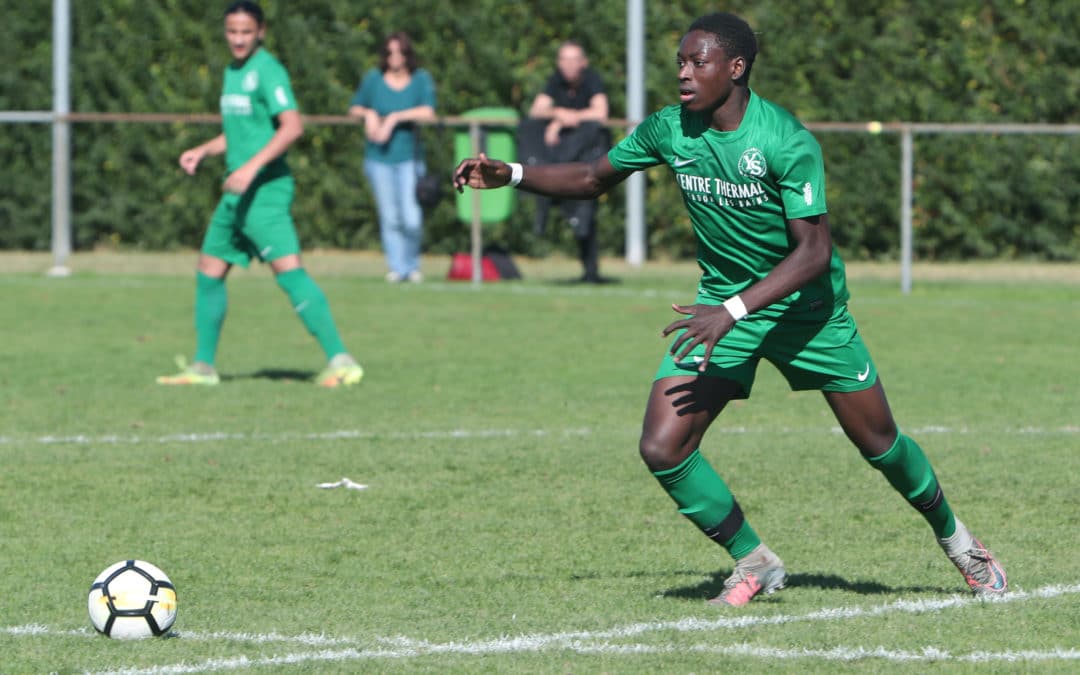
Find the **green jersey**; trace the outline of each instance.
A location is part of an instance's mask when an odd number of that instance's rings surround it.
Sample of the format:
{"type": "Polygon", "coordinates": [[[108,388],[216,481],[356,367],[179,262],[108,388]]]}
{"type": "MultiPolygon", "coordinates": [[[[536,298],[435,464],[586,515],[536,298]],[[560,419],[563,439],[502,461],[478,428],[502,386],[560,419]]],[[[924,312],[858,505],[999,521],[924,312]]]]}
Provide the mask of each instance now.
{"type": "MultiPolygon", "coordinates": [[[[227,145],[225,159],[227,171],[235,171],[266,145],[273,136],[277,128],[274,118],[283,111],[298,109],[287,72],[280,62],[264,49],[259,46],[242,65],[231,64],[226,67],[220,105],[224,133],[227,145]]],[[[284,154],[264,167],[264,176],[287,175],[289,171],[284,154]]]]}
{"type": "MultiPolygon", "coordinates": [[[[824,165],[821,150],[813,135],[786,110],[750,92],[747,109],[738,129],[724,133],[711,128],[704,116],[686,111],[679,105],[667,106],[647,118],[607,155],[616,170],[638,170],[667,163],[683,196],[697,241],[698,263],[703,272],[697,301],[708,304],[721,303],[762,279],[795,248],[787,228],[787,220],[826,214],[824,165]]],[[[848,298],[843,264],[834,247],[829,271],[790,295],[754,314],[770,318],[830,316],[834,307],[844,305],[848,298]]]]}

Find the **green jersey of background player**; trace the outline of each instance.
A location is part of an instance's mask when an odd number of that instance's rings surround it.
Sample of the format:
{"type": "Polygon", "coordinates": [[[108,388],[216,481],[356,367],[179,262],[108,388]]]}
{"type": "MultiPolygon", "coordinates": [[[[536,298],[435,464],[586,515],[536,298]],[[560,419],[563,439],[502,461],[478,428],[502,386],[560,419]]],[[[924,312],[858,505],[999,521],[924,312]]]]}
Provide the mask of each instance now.
{"type": "MultiPolygon", "coordinates": [[[[576,199],[593,199],[638,170],[665,163],[682,193],[698,243],[698,260],[703,273],[695,304],[672,306],[681,316],[662,331],[675,336],[660,365],[647,404],[639,447],[643,460],[685,516],[733,556],[736,566],[713,603],[740,607],[759,594],[783,589],[787,576],[783,562],[755,533],[728,487],[698,449],[706,429],[732,399],[749,397],[758,363],[763,357],[779,369],[793,389],[820,389],[847,436],[866,459],[927,520],[942,548],[977,595],[1005,593],[1008,581],[1000,564],[955,516],[922,449],[896,427],[875,367],[848,311],[844,268],[832,244],[827,215],[822,155],[815,139],[792,115],[749,90],[748,80],[757,51],[755,35],[743,19],[719,12],[697,19],[682,39],[677,56],[680,103],[655,112],[604,157],[592,162],[526,167],[482,157],[463,160],[454,172],[455,187],[492,188],[509,184],[534,193],[576,199]]],[[[783,461],[773,457],[768,463],[780,467],[783,461]]]]}
{"type": "Polygon", "coordinates": [[[194,360],[190,367],[180,358],[181,373],[156,378],[158,383],[170,385],[194,384],[213,385],[219,382],[215,359],[227,305],[225,278],[233,265],[247,266],[253,257],[268,263],[306,328],[314,335],[326,354],[328,365],[316,378],[317,385],[331,387],[358,384],[364,373],[342,342],[325,295],[301,264],[299,243],[291,213],[295,185],[284,156],[288,147],[303,134],[303,125],[285,68],[260,46],[266,30],[262,10],[255,2],[243,1],[231,3],[224,14],[225,37],[234,61],[226,68],[220,104],[224,133],[181,154],[180,166],[191,175],[206,156],[224,154],[227,172],[222,198],[214,212],[203,241],[198,264],[195,307],[197,346],[194,360]]]}

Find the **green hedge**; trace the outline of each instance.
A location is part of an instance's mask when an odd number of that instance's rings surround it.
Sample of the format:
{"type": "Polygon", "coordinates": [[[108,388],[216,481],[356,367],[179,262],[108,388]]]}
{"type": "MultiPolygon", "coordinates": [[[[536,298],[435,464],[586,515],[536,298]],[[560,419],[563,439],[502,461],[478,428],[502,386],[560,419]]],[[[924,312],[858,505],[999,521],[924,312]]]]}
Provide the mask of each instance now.
{"type": "MultiPolygon", "coordinates": [[[[751,79],[755,90],[792,110],[805,121],[1014,122],[1076,123],[1080,101],[1080,3],[1010,0],[900,1],[775,0],[729,3],[760,32],[761,53],[751,79]]],[[[609,86],[614,116],[625,116],[625,0],[508,3],[503,0],[363,2],[352,0],[266,0],[268,47],[288,66],[304,113],[341,115],[385,32],[404,28],[415,37],[422,62],[436,77],[441,115],[494,104],[524,111],[551,71],[555,47],[566,36],[582,41],[609,86]]],[[[1070,136],[916,136],[915,253],[922,259],[994,258],[1080,259],[1080,139],[1070,136]]],[[[227,53],[223,43],[220,3],[191,0],[73,2],[72,109],[81,112],[214,112],[227,53]]],[[[79,124],[73,126],[74,242],[79,249],[102,245],[155,249],[197,245],[220,188],[220,162],[211,159],[193,179],[182,174],[175,161],[182,150],[218,132],[211,124],[79,124]]],[[[311,126],[289,156],[299,184],[295,215],[305,247],[377,248],[373,201],[361,173],[362,133],[356,126],[311,126]]],[[[828,196],[836,242],[852,258],[889,259],[898,256],[899,141],[896,135],[820,133],[830,179],[828,196]]],[[[0,196],[0,248],[45,249],[50,242],[51,134],[46,125],[0,124],[0,156],[6,180],[0,196]]],[[[51,108],[51,3],[0,1],[12,39],[1,41],[0,109],[39,110],[51,108]]],[[[649,111],[675,100],[674,53],[682,33],[704,5],[679,0],[647,3],[646,93],[649,111]]],[[[693,242],[678,192],[665,170],[648,172],[647,222],[649,254],[685,257],[693,254],[693,242]]],[[[572,246],[567,229],[553,223],[543,240],[531,233],[532,200],[525,196],[509,222],[491,227],[488,237],[522,253],[539,254],[572,246]]],[[[445,252],[466,248],[469,238],[449,199],[426,218],[426,249],[445,252]]],[[[600,240],[605,252],[620,254],[624,245],[623,192],[620,188],[603,198],[600,240]]],[[[431,168],[448,174],[452,166],[450,130],[427,129],[431,168]]]]}

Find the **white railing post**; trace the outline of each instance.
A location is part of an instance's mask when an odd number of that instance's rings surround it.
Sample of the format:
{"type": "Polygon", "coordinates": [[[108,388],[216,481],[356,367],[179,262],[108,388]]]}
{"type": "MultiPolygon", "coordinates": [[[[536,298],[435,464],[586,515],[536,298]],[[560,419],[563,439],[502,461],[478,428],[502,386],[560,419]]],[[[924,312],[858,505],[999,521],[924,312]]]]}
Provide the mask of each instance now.
{"type": "Polygon", "coordinates": [[[53,265],[48,272],[48,276],[67,276],[71,273],[67,265],[71,252],[71,182],[70,159],[70,124],[66,117],[70,112],[69,69],[70,57],[70,11],[69,0],[53,0],[53,85],[52,158],[52,241],[53,265]]]}
{"type": "Polygon", "coordinates": [[[900,232],[901,238],[901,291],[905,294],[910,293],[912,286],[913,236],[912,211],[913,193],[913,133],[909,125],[903,125],[901,132],[901,147],[902,151],[900,176],[901,186],[900,232]]]}
{"type": "MultiPolygon", "coordinates": [[[[626,89],[628,133],[645,117],[645,67],[644,63],[645,39],[644,0],[627,0],[627,47],[626,60],[627,68],[626,89]]],[[[626,180],[625,253],[627,263],[639,267],[646,259],[645,213],[645,175],[641,172],[636,172],[626,180]]]]}

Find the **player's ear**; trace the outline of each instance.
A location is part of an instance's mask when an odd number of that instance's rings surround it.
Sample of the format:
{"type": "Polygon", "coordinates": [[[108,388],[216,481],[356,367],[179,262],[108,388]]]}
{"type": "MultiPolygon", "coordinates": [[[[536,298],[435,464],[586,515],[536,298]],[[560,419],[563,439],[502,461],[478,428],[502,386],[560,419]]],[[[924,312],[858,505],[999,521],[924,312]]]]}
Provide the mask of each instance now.
{"type": "Polygon", "coordinates": [[[735,56],[730,62],[730,76],[733,81],[737,81],[741,79],[746,72],[746,68],[747,64],[745,58],[741,56],[735,56]]]}

